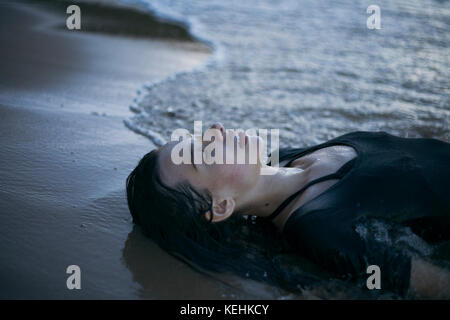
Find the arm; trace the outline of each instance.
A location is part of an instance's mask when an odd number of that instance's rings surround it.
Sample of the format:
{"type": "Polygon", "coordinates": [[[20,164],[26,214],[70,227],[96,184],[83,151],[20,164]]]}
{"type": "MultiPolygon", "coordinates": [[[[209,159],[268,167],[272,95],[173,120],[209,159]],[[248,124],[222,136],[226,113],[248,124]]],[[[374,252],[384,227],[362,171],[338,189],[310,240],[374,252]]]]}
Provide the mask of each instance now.
{"type": "Polygon", "coordinates": [[[434,265],[422,259],[415,258],[412,259],[411,270],[410,287],[408,293],[412,297],[420,299],[450,299],[450,273],[449,271],[434,265]]]}

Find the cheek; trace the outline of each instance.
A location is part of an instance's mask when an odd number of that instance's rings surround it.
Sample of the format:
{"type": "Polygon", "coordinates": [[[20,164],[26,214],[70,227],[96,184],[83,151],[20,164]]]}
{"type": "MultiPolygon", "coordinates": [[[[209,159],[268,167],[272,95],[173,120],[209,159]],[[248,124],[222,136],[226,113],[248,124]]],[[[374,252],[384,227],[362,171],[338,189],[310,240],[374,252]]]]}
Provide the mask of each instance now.
{"type": "MultiPolygon", "coordinates": [[[[218,164],[204,165],[202,168],[202,182],[211,192],[219,192],[225,188],[230,189],[238,193],[244,192],[255,185],[259,176],[261,167],[259,162],[260,158],[256,154],[257,161],[254,161],[255,164],[218,164]]],[[[222,148],[224,157],[223,162],[226,162],[226,154],[232,150],[226,143],[224,144],[220,141],[220,148],[222,148]]],[[[246,156],[246,162],[249,163],[248,158],[249,150],[247,145],[245,152],[246,156]]],[[[251,137],[251,142],[257,144],[258,138],[254,137],[251,137]]],[[[237,162],[236,153],[235,150],[231,151],[235,156],[233,157],[235,163],[237,162]]],[[[253,151],[259,151],[256,146],[253,151]]]]}

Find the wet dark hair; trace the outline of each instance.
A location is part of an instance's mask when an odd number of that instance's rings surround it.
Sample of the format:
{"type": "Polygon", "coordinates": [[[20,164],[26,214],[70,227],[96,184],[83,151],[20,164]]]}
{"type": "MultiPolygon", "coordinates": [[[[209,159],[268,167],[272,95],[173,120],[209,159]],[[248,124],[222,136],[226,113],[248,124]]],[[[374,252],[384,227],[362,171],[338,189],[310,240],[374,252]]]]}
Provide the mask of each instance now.
{"type": "Polygon", "coordinates": [[[140,226],[146,235],[152,239],[162,248],[176,257],[181,259],[197,270],[218,273],[230,273],[246,278],[267,283],[289,291],[297,291],[313,283],[317,283],[318,279],[299,270],[295,271],[292,267],[286,267],[282,261],[291,250],[281,237],[272,224],[257,218],[234,213],[229,219],[219,223],[213,223],[205,218],[205,214],[211,207],[212,200],[208,190],[196,190],[186,182],[181,183],[175,188],[168,187],[160,180],[158,160],[158,150],[155,149],[144,156],[135,169],[131,172],[126,181],[126,187],[128,206],[133,218],[133,222],[140,226]]]}

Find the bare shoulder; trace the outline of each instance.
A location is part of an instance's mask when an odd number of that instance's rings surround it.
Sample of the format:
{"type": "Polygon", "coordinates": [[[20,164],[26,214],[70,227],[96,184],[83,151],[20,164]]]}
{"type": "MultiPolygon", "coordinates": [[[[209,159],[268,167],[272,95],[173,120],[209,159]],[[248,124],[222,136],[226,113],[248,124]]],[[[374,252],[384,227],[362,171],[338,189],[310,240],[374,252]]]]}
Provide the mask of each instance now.
{"type": "MultiPolygon", "coordinates": [[[[321,177],[335,172],[346,163],[356,157],[357,153],[355,149],[351,147],[343,145],[337,145],[320,149],[299,158],[293,161],[290,166],[303,169],[304,180],[304,184],[321,177]]],[[[324,192],[338,181],[337,179],[331,179],[325,181],[319,182],[309,187],[286,207],[283,213],[276,217],[273,222],[282,230],[287,220],[292,213],[292,212],[310,200],[324,192]]]]}

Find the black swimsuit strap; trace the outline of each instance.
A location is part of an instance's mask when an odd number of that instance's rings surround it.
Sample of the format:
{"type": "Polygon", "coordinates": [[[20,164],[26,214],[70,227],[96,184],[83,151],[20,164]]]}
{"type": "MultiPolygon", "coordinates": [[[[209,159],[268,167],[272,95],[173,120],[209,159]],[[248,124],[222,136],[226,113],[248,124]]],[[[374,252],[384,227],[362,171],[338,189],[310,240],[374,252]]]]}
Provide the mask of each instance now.
{"type": "MultiPolygon", "coordinates": [[[[283,201],[277,209],[271,214],[264,219],[272,220],[279,215],[284,208],[294,199],[300,194],[304,192],[308,188],[313,185],[320,182],[333,179],[339,179],[343,177],[348,171],[352,166],[356,159],[357,158],[353,158],[353,159],[344,164],[337,172],[330,174],[324,176],[311,181],[304,186],[299,190],[293,194],[283,201]]],[[[293,162],[291,160],[289,163],[293,162]]]]}

